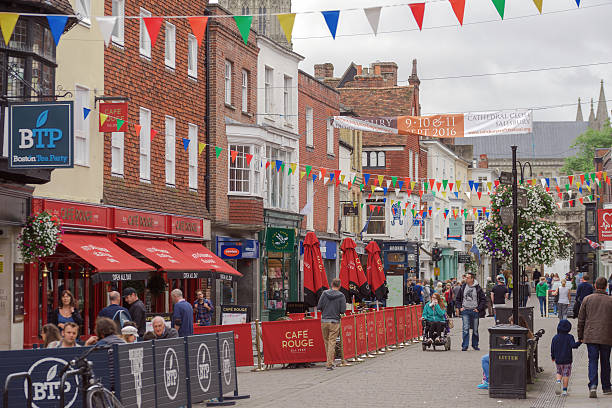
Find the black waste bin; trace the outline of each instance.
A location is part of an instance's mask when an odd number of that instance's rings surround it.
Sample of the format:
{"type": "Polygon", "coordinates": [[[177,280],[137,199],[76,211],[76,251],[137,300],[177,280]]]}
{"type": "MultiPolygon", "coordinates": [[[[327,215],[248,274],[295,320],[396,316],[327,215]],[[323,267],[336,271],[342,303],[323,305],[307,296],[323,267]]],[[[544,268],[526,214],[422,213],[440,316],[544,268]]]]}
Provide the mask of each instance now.
{"type": "Polygon", "coordinates": [[[527,339],[528,329],[515,325],[498,325],[493,327],[489,328],[490,336],[490,343],[489,358],[490,362],[489,385],[489,397],[493,398],[526,399],[526,388],[527,346],[527,339]]]}
{"type": "MultiPolygon", "coordinates": [[[[512,306],[500,305],[494,305],[495,313],[496,325],[503,324],[510,324],[510,317],[512,316],[513,310],[512,306]]],[[[529,330],[534,331],[533,306],[529,306],[525,307],[519,307],[519,316],[522,316],[526,320],[529,330]]],[[[512,322],[517,324],[520,322],[512,322]]]]}

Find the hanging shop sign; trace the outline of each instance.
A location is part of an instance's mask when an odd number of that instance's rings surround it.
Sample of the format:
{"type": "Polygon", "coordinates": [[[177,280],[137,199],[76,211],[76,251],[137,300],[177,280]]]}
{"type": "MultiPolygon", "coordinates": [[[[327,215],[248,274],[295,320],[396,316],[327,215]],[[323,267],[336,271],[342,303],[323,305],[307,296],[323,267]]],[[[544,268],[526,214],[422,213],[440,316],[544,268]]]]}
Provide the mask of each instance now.
{"type": "Polygon", "coordinates": [[[114,225],[115,229],[134,231],[150,232],[164,234],[166,233],[166,216],[162,214],[142,212],[115,208],[114,211],[114,225]]]}
{"type": "Polygon", "coordinates": [[[471,262],[471,257],[469,253],[463,253],[463,252],[458,254],[458,263],[467,263],[471,262]]]}
{"type": "Polygon", "coordinates": [[[475,231],[475,225],[474,221],[465,221],[465,235],[474,235],[475,231]]]}
{"type": "Polygon", "coordinates": [[[599,241],[612,241],[612,209],[599,209],[598,212],[599,241]]]}
{"type": "Polygon", "coordinates": [[[268,228],[266,234],[266,250],[273,252],[293,252],[295,244],[295,230],[291,229],[281,228],[268,228]]]}
{"type": "Polygon", "coordinates": [[[463,219],[459,217],[455,218],[450,218],[449,222],[448,235],[448,239],[456,239],[460,240],[462,236],[463,230],[463,219]]]}
{"type": "Polygon", "coordinates": [[[64,102],[33,102],[9,103],[9,168],[73,168],[74,152],[74,141],[73,126],[74,120],[73,101],[64,102]]]}
{"type": "Polygon", "coordinates": [[[128,109],[128,102],[122,102],[120,103],[100,103],[98,108],[99,114],[99,132],[123,132],[127,129],[128,109]],[[118,122],[119,119],[122,122],[118,122]]]}
{"type": "Polygon", "coordinates": [[[239,239],[228,237],[218,236],[216,237],[217,251],[217,255],[223,259],[250,259],[259,258],[259,243],[257,240],[243,239],[239,239]]]}
{"type": "Polygon", "coordinates": [[[346,216],[358,216],[359,214],[358,207],[353,205],[352,203],[344,203],[343,205],[342,203],[343,215],[346,216]]]}

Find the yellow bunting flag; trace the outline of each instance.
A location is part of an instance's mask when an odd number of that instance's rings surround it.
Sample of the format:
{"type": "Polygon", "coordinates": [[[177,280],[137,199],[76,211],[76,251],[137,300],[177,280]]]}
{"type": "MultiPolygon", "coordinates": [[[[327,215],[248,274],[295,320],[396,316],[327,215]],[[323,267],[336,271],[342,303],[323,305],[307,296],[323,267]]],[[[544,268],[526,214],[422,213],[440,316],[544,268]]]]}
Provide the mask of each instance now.
{"type": "Polygon", "coordinates": [[[199,142],[198,146],[198,150],[200,156],[201,155],[206,146],[206,143],[199,142]]]}
{"type": "Polygon", "coordinates": [[[492,182],[490,181],[488,182],[487,183],[487,187],[489,191],[492,189],[492,182]]]}
{"type": "Polygon", "coordinates": [[[19,17],[19,14],[13,13],[0,13],[0,28],[6,44],[8,46],[9,42],[14,30],[17,21],[19,17]]]}
{"type": "Polygon", "coordinates": [[[297,163],[291,163],[290,166],[291,172],[294,174],[296,174],[296,169],[297,163]]]}
{"type": "Polygon", "coordinates": [[[295,13],[289,13],[287,14],[281,14],[277,15],[278,20],[288,42],[291,43],[292,33],[296,15],[295,13]]]}
{"type": "Polygon", "coordinates": [[[379,183],[382,187],[383,179],[384,181],[384,177],[383,175],[379,175],[378,178],[379,183]]]}
{"type": "Polygon", "coordinates": [[[341,175],[341,182],[344,183],[345,177],[345,175],[341,175]]]}
{"type": "Polygon", "coordinates": [[[411,190],[414,190],[414,188],[416,184],[416,182],[412,181],[411,184],[411,190]]]}
{"type": "Polygon", "coordinates": [[[534,3],[539,11],[540,14],[542,14],[542,10],[543,0],[533,0],[534,3]]]}
{"type": "Polygon", "coordinates": [[[376,187],[372,185],[371,188],[372,193],[374,193],[376,187]]]}
{"type": "Polygon", "coordinates": [[[455,182],[457,190],[458,191],[460,191],[461,186],[461,182],[460,180],[456,180],[456,184],[455,182]]]}
{"type": "Polygon", "coordinates": [[[100,124],[101,126],[104,125],[104,124],[108,118],[108,115],[106,114],[101,113],[99,114],[100,120],[100,124]]]}
{"type": "Polygon", "coordinates": [[[447,192],[443,191],[442,194],[445,199],[447,196],[447,192]]]}
{"type": "Polygon", "coordinates": [[[306,172],[304,171],[300,171],[300,179],[301,179],[305,176],[306,172]]]}

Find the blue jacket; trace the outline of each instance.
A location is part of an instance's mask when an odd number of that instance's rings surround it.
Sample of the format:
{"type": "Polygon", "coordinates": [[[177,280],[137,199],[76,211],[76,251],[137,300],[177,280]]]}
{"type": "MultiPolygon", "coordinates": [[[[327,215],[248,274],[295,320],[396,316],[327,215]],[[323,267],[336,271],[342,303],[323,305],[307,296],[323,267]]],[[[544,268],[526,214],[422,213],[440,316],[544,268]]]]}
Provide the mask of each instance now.
{"type": "Polygon", "coordinates": [[[590,282],[581,282],[577,287],[576,294],[576,298],[580,303],[587,296],[594,293],[594,289],[590,282]]]}
{"type": "Polygon", "coordinates": [[[564,319],[559,322],[557,330],[558,334],[553,337],[551,344],[551,357],[555,362],[557,364],[571,364],[573,360],[572,349],[577,348],[582,344],[580,342],[576,342],[573,335],[569,334],[571,328],[571,324],[568,320],[564,319]]]}
{"type": "Polygon", "coordinates": [[[113,319],[117,311],[121,310],[125,312],[129,318],[130,319],[132,318],[131,317],[128,310],[125,308],[116,304],[110,304],[110,305],[100,310],[98,317],[106,317],[110,319],[113,319]]]}
{"type": "Polygon", "coordinates": [[[422,315],[423,319],[428,321],[441,322],[445,322],[445,313],[442,309],[437,303],[433,309],[431,308],[430,302],[426,302],[428,303],[423,307],[423,311],[422,315]]]}

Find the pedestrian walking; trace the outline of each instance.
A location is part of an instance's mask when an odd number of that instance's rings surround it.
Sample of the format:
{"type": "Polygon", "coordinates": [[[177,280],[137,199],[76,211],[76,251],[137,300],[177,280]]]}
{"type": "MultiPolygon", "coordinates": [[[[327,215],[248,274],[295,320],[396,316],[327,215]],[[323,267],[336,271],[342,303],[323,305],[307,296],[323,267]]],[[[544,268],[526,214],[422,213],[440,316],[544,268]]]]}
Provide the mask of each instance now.
{"type": "Polygon", "coordinates": [[[491,292],[496,283],[490,278],[492,277],[487,277],[487,282],[485,291],[485,295],[487,303],[487,313],[486,317],[491,317],[494,315],[493,310],[493,301],[491,296],[491,292]]]}
{"type": "Polygon", "coordinates": [[[340,293],[341,283],[340,279],[336,278],[331,282],[331,289],[324,291],[319,300],[317,307],[321,312],[321,327],[327,356],[326,365],[327,370],[333,370],[333,365],[335,358],[336,341],[340,331],[340,322],[341,314],[345,313],[346,309],[346,300],[344,294],[340,293]]]}
{"type": "Polygon", "coordinates": [[[567,319],[568,315],[568,311],[570,302],[570,287],[566,285],[566,280],[562,278],[561,282],[561,286],[555,291],[555,295],[558,299],[557,303],[557,307],[559,320],[567,319]]]}
{"type": "Polygon", "coordinates": [[[447,306],[446,310],[447,316],[451,318],[454,317],[454,300],[452,288],[451,283],[447,283],[445,292],[444,293],[444,297],[446,301],[447,306]]]}
{"type": "Polygon", "coordinates": [[[423,288],[419,279],[418,281],[417,279],[416,284],[414,287],[414,294],[415,304],[421,304],[423,301],[422,290],[423,288]]]}
{"type": "Polygon", "coordinates": [[[538,269],[535,269],[532,276],[533,277],[534,287],[538,284],[542,275],[541,274],[538,269]]]}
{"type": "Polygon", "coordinates": [[[551,283],[548,285],[550,286],[552,291],[553,291],[553,313],[557,315],[558,303],[558,294],[557,290],[561,285],[561,281],[559,278],[558,274],[554,273],[552,274],[551,283]]]}
{"type": "Polygon", "coordinates": [[[431,295],[433,292],[428,283],[426,281],[423,283],[422,290],[422,297],[423,305],[431,300],[431,295]]]}
{"type": "Polygon", "coordinates": [[[556,376],[555,393],[558,395],[568,395],[568,389],[569,379],[571,375],[572,368],[573,354],[572,350],[579,347],[581,343],[575,341],[574,336],[568,333],[571,331],[571,324],[568,320],[564,319],[559,322],[557,329],[557,333],[553,338],[551,344],[551,359],[556,365],[556,376]]]}
{"type": "Polygon", "coordinates": [[[573,309],[573,317],[578,319],[579,312],[583,299],[594,292],[594,288],[590,282],[590,277],[586,274],[582,275],[581,283],[577,287],[576,292],[576,296],[575,303],[573,309]]]}
{"type": "Polygon", "coordinates": [[[463,334],[462,351],[467,351],[469,344],[469,331],[472,330],[472,346],[474,350],[479,350],[479,335],[478,331],[479,323],[479,318],[485,316],[486,301],[484,292],[476,280],[474,273],[468,273],[466,277],[466,283],[462,285],[457,297],[455,301],[462,318],[463,334]]]}
{"type": "Polygon", "coordinates": [[[490,300],[493,305],[493,312],[494,318],[496,321],[496,314],[495,305],[505,305],[505,302],[508,297],[508,288],[505,286],[503,274],[502,276],[501,274],[497,276],[497,284],[491,289],[490,300]]]}
{"type": "Polygon", "coordinates": [[[138,336],[142,337],[144,335],[146,328],[146,309],[143,302],[139,299],[137,293],[135,289],[131,287],[128,287],[123,290],[123,294],[125,302],[129,305],[128,311],[132,320],[136,325],[137,331],[138,336]]]}
{"type": "Polygon", "coordinates": [[[586,344],[587,348],[589,361],[588,365],[589,381],[589,398],[597,398],[598,374],[598,364],[600,361],[601,367],[601,381],[603,393],[607,395],[612,394],[612,388],[610,378],[610,355],[612,344],[612,304],[612,298],[605,293],[607,280],[603,277],[599,277],[595,282],[595,293],[585,297],[581,306],[578,321],[578,341],[586,344]]]}
{"type": "Polygon", "coordinates": [[[190,336],[193,335],[193,308],[183,297],[183,293],[179,288],[172,290],[171,295],[174,305],[172,320],[175,329],[177,330],[180,337],[190,336]]]}
{"type": "Polygon", "coordinates": [[[522,307],[526,307],[529,297],[530,299],[531,293],[529,281],[527,276],[525,276],[523,282],[520,286],[520,302],[522,307]]]}
{"type": "Polygon", "coordinates": [[[545,277],[540,277],[540,282],[536,286],[536,295],[538,299],[540,308],[541,317],[546,317],[546,299],[549,288],[545,277]]]}
{"type": "Polygon", "coordinates": [[[195,322],[201,326],[210,326],[212,323],[212,316],[214,311],[214,307],[211,301],[205,298],[203,290],[197,290],[196,293],[197,298],[193,305],[196,314],[196,318],[195,322]]]}

